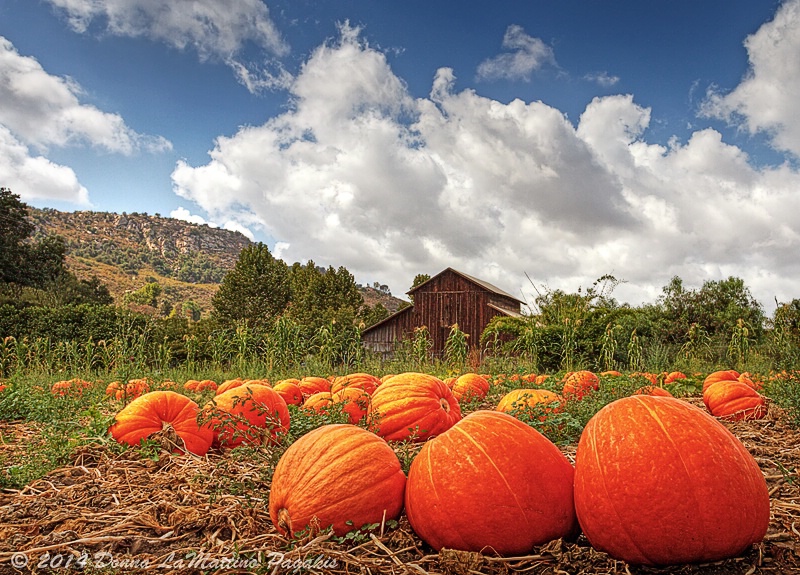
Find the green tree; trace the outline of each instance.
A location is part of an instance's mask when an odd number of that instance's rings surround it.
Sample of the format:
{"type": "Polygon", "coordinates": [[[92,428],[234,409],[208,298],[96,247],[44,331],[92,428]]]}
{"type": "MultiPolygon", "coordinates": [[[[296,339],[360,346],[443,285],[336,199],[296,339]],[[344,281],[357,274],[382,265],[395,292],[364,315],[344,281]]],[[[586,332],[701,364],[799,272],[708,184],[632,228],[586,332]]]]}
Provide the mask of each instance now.
{"type": "Polygon", "coordinates": [[[158,306],[158,299],[162,292],[162,287],[156,282],[148,282],[136,291],[126,294],[124,298],[127,303],[132,303],[142,305],[146,305],[154,308],[158,306]]]}
{"type": "Polygon", "coordinates": [[[739,320],[743,320],[751,328],[751,336],[758,339],[762,336],[766,317],[761,304],[754,298],[742,279],[733,277],[718,281],[705,281],[700,289],[694,290],[685,288],[682,279],[676,276],[663,288],[656,307],[660,313],[659,324],[659,331],[669,343],[684,344],[686,335],[694,323],[699,326],[713,339],[726,341],[736,328],[739,320]]]}
{"type": "Polygon", "coordinates": [[[312,260],[305,266],[295,263],[290,269],[292,292],[289,313],[296,322],[306,328],[306,332],[314,332],[324,325],[334,322],[343,325],[353,325],[363,305],[363,297],[353,276],[345,267],[336,268],[330,267],[324,271],[316,267],[312,260]]]}
{"type": "Polygon", "coordinates": [[[7,284],[12,283],[24,286],[43,288],[65,274],[64,262],[66,247],[65,240],[57,236],[49,236],[38,242],[32,242],[30,238],[35,228],[29,217],[27,205],[20,201],[19,197],[7,188],[0,188],[0,282],[7,284]]]}
{"type": "Polygon", "coordinates": [[[276,319],[285,311],[291,300],[291,285],[289,267],[281,260],[274,258],[265,244],[257,243],[243,249],[233,269],[225,275],[219,289],[212,300],[212,317],[223,327],[234,327],[240,322],[244,322],[248,327],[268,330],[276,319]]]}
{"type": "Polygon", "coordinates": [[[34,226],[28,219],[27,206],[19,200],[19,196],[12,193],[10,189],[2,187],[0,191],[0,279],[5,283],[25,283],[26,263],[29,253],[29,248],[24,242],[30,237],[34,230],[34,226]]]}

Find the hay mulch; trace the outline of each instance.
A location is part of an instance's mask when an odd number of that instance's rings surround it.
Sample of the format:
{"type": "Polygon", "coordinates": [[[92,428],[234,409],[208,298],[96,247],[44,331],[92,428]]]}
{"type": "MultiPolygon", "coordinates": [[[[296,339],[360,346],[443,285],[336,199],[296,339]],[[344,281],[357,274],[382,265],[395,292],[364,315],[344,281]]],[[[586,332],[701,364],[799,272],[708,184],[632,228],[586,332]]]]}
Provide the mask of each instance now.
{"type": "MultiPolygon", "coordinates": [[[[267,507],[271,471],[279,453],[215,453],[203,458],[172,455],[166,450],[148,456],[132,449],[118,455],[104,446],[85,447],[75,455],[74,465],[57,470],[19,490],[0,494],[0,573],[51,573],[71,559],[71,568],[84,563],[83,573],[284,573],[374,574],[378,573],[467,575],[475,573],[500,574],[783,574],[800,573],[800,432],[788,426],[781,410],[773,405],[766,420],[726,424],[756,458],[766,478],[772,501],[771,525],[765,540],[740,557],[710,564],[652,568],[628,565],[593,549],[582,536],[575,541],[558,540],[532,550],[529,556],[504,558],[447,550],[436,553],[416,536],[405,519],[370,534],[339,542],[325,533],[292,542],[279,534],[270,522],[267,507]],[[20,570],[11,565],[14,553],[25,553],[29,564],[20,570]]],[[[564,449],[568,457],[574,457],[574,447],[564,449]]]]}

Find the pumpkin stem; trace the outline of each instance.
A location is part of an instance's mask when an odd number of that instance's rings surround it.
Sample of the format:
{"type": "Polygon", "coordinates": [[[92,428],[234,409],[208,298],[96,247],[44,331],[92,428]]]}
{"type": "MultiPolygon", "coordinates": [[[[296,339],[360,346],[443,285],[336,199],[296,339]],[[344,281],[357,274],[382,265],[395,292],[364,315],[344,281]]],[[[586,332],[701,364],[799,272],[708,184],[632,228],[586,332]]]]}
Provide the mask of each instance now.
{"type": "Polygon", "coordinates": [[[287,532],[291,537],[293,534],[292,525],[292,521],[288,511],[286,508],[281,508],[278,512],[278,521],[277,526],[287,532]]]}
{"type": "Polygon", "coordinates": [[[440,400],[440,404],[443,409],[448,413],[450,412],[450,406],[446,399],[445,398],[441,398],[440,400]]]}

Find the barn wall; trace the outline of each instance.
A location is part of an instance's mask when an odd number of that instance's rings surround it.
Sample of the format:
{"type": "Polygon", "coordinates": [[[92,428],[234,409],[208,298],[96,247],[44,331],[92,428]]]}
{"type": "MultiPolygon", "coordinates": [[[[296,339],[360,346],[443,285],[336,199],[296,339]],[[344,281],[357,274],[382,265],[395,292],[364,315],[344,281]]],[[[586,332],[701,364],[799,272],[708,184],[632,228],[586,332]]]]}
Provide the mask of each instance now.
{"type": "Polygon", "coordinates": [[[412,335],[414,328],[427,325],[432,341],[432,353],[441,356],[444,351],[446,340],[453,325],[457,323],[460,330],[468,334],[468,342],[471,348],[480,346],[480,337],[488,322],[494,317],[503,314],[487,305],[491,303],[515,313],[519,313],[519,302],[488,290],[451,271],[438,275],[413,292],[414,306],[371,329],[364,336],[364,342],[372,350],[388,354],[396,342],[412,335]]]}

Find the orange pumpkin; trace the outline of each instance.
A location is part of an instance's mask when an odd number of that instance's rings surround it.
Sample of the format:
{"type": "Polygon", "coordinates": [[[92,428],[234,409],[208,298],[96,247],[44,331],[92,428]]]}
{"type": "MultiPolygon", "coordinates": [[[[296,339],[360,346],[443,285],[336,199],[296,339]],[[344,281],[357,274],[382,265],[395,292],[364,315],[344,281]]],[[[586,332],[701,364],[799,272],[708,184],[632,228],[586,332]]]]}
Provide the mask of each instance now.
{"type": "Polygon", "coordinates": [[[452,391],[457,400],[462,401],[468,401],[475,398],[482,399],[486,397],[490,387],[488,381],[480,375],[475,373],[467,373],[458,377],[452,386],[452,391]]]}
{"type": "Polygon", "coordinates": [[[757,391],[761,390],[763,387],[763,382],[756,377],[755,381],[749,373],[743,373],[739,375],[738,381],[746,384],[751,387],[757,391]]]}
{"type": "Polygon", "coordinates": [[[447,430],[462,417],[459,404],[452,392],[442,381],[434,376],[421,373],[407,372],[391,378],[381,385],[373,395],[368,414],[369,425],[382,437],[388,440],[405,440],[424,441],[447,430]]]}
{"type": "Polygon", "coordinates": [[[93,385],[91,382],[78,378],[72,378],[74,379],[59,381],[54,383],[51,388],[51,393],[54,395],[63,397],[69,395],[80,396],[84,390],[89,388],[93,385]]]}
{"type": "Polygon", "coordinates": [[[566,399],[574,399],[579,400],[592,391],[599,389],[599,377],[591,371],[583,370],[569,374],[566,378],[562,390],[562,396],[566,399]]]}
{"type": "Polygon", "coordinates": [[[233,448],[242,444],[260,444],[262,439],[262,430],[269,430],[269,442],[276,442],[278,434],[286,432],[289,427],[290,417],[286,403],[274,389],[260,384],[247,384],[236,387],[216,396],[204,408],[205,416],[209,418],[209,424],[214,432],[214,445],[233,448]]]}
{"type": "Polygon", "coordinates": [[[396,455],[386,442],[365,429],[347,424],[332,424],[319,427],[296,440],[282,455],[272,476],[269,498],[269,512],[272,522],[281,533],[292,536],[312,526],[322,529],[331,526],[338,537],[369,524],[398,519],[402,510],[406,478],[396,455]]]}
{"type": "Polygon", "coordinates": [[[630,377],[642,377],[648,380],[652,386],[658,385],[658,377],[656,374],[648,372],[635,372],[630,375],[630,377]]]}
{"type": "Polygon", "coordinates": [[[354,373],[343,376],[336,377],[331,384],[330,389],[331,394],[335,394],[345,388],[352,387],[364,390],[364,391],[371,395],[382,383],[380,379],[368,373],[354,373]]]}
{"type": "Polygon", "coordinates": [[[303,377],[298,384],[303,394],[304,398],[306,398],[316,393],[323,392],[330,392],[331,386],[331,382],[326,378],[311,376],[303,377]]]}
{"type": "Polygon", "coordinates": [[[612,376],[617,377],[622,375],[622,373],[616,370],[608,370],[600,373],[600,376],[612,376]]]}
{"type": "Polygon", "coordinates": [[[504,413],[480,410],[470,414],[440,435],[426,442],[410,467],[405,500],[407,517],[414,531],[437,551],[444,548],[478,552],[494,552],[504,555],[527,554],[533,546],[573,534],[577,524],[573,502],[573,467],[555,445],[531,427],[504,413]]]}
{"type": "Polygon", "coordinates": [[[105,394],[117,400],[121,400],[126,398],[130,400],[138,397],[150,391],[150,383],[145,377],[138,379],[133,379],[124,385],[117,381],[109,383],[105,390],[105,394]]]}
{"type": "Polygon", "coordinates": [[[763,418],[767,412],[766,399],[750,386],[743,382],[722,380],[712,384],[703,392],[703,401],[710,413],[716,417],[728,420],[759,419],[763,418]]]}
{"type": "Polygon", "coordinates": [[[633,393],[636,395],[645,395],[667,397],[673,397],[673,395],[667,390],[661,387],[653,385],[645,386],[640,388],[633,393]]]}
{"type": "Polygon", "coordinates": [[[713,384],[720,381],[737,381],[740,374],[734,370],[723,370],[710,373],[704,380],[702,391],[705,392],[708,387],[713,384]]]}
{"type": "Polygon", "coordinates": [[[702,410],[680,399],[639,395],[617,400],[601,409],[585,426],[577,448],[575,475],[575,505],[581,528],[593,547],[617,559],[636,564],[667,565],[714,561],[738,555],[765,536],[770,518],[770,504],[766,482],[756,462],[741,443],[721,424],[702,410]]]}
{"type": "MultiPolygon", "coordinates": [[[[518,389],[508,392],[498,403],[496,410],[505,413],[523,412],[531,408],[535,408],[543,404],[561,401],[561,398],[555,393],[551,391],[542,389],[518,389]]],[[[560,407],[548,407],[544,410],[548,412],[560,410],[560,407]]],[[[544,420],[544,415],[539,419],[544,420]]]]}
{"type": "Polygon", "coordinates": [[[165,429],[172,428],[177,436],[182,440],[186,450],[197,455],[205,455],[212,443],[214,433],[209,427],[198,425],[197,418],[200,410],[198,405],[190,398],[172,391],[159,390],[147,393],[133,400],[116,415],[115,422],[109,429],[113,438],[118,442],[134,446],[143,440],[165,429]]]}
{"type": "Polygon", "coordinates": [[[664,380],[664,384],[667,385],[675,382],[681,379],[687,379],[687,376],[683,373],[679,371],[674,371],[666,374],[664,380]]]}
{"type": "Polygon", "coordinates": [[[315,412],[321,414],[327,413],[327,407],[332,404],[332,394],[329,392],[319,392],[313,394],[306,398],[303,404],[303,408],[308,411],[315,412]]]}
{"type": "Polygon", "coordinates": [[[367,392],[357,387],[348,387],[342,389],[336,393],[331,395],[331,402],[335,404],[342,404],[342,410],[347,413],[351,424],[356,424],[364,418],[368,411],[371,398],[367,392]]]}
{"type": "Polygon", "coordinates": [[[221,384],[219,384],[216,391],[216,395],[220,395],[231,389],[241,386],[245,384],[245,380],[239,378],[234,379],[226,380],[221,384]]]}
{"type": "Polygon", "coordinates": [[[289,405],[301,405],[303,402],[303,394],[301,389],[298,384],[299,380],[297,384],[291,381],[283,381],[276,383],[273,388],[284,400],[289,405]]]}
{"type": "Polygon", "coordinates": [[[208,390],[216,391],[218,387],[217,383],[212,380],[207,379],[203,380],[189,380],[183,385],[184,389],[198,393],[208,390]]]}

